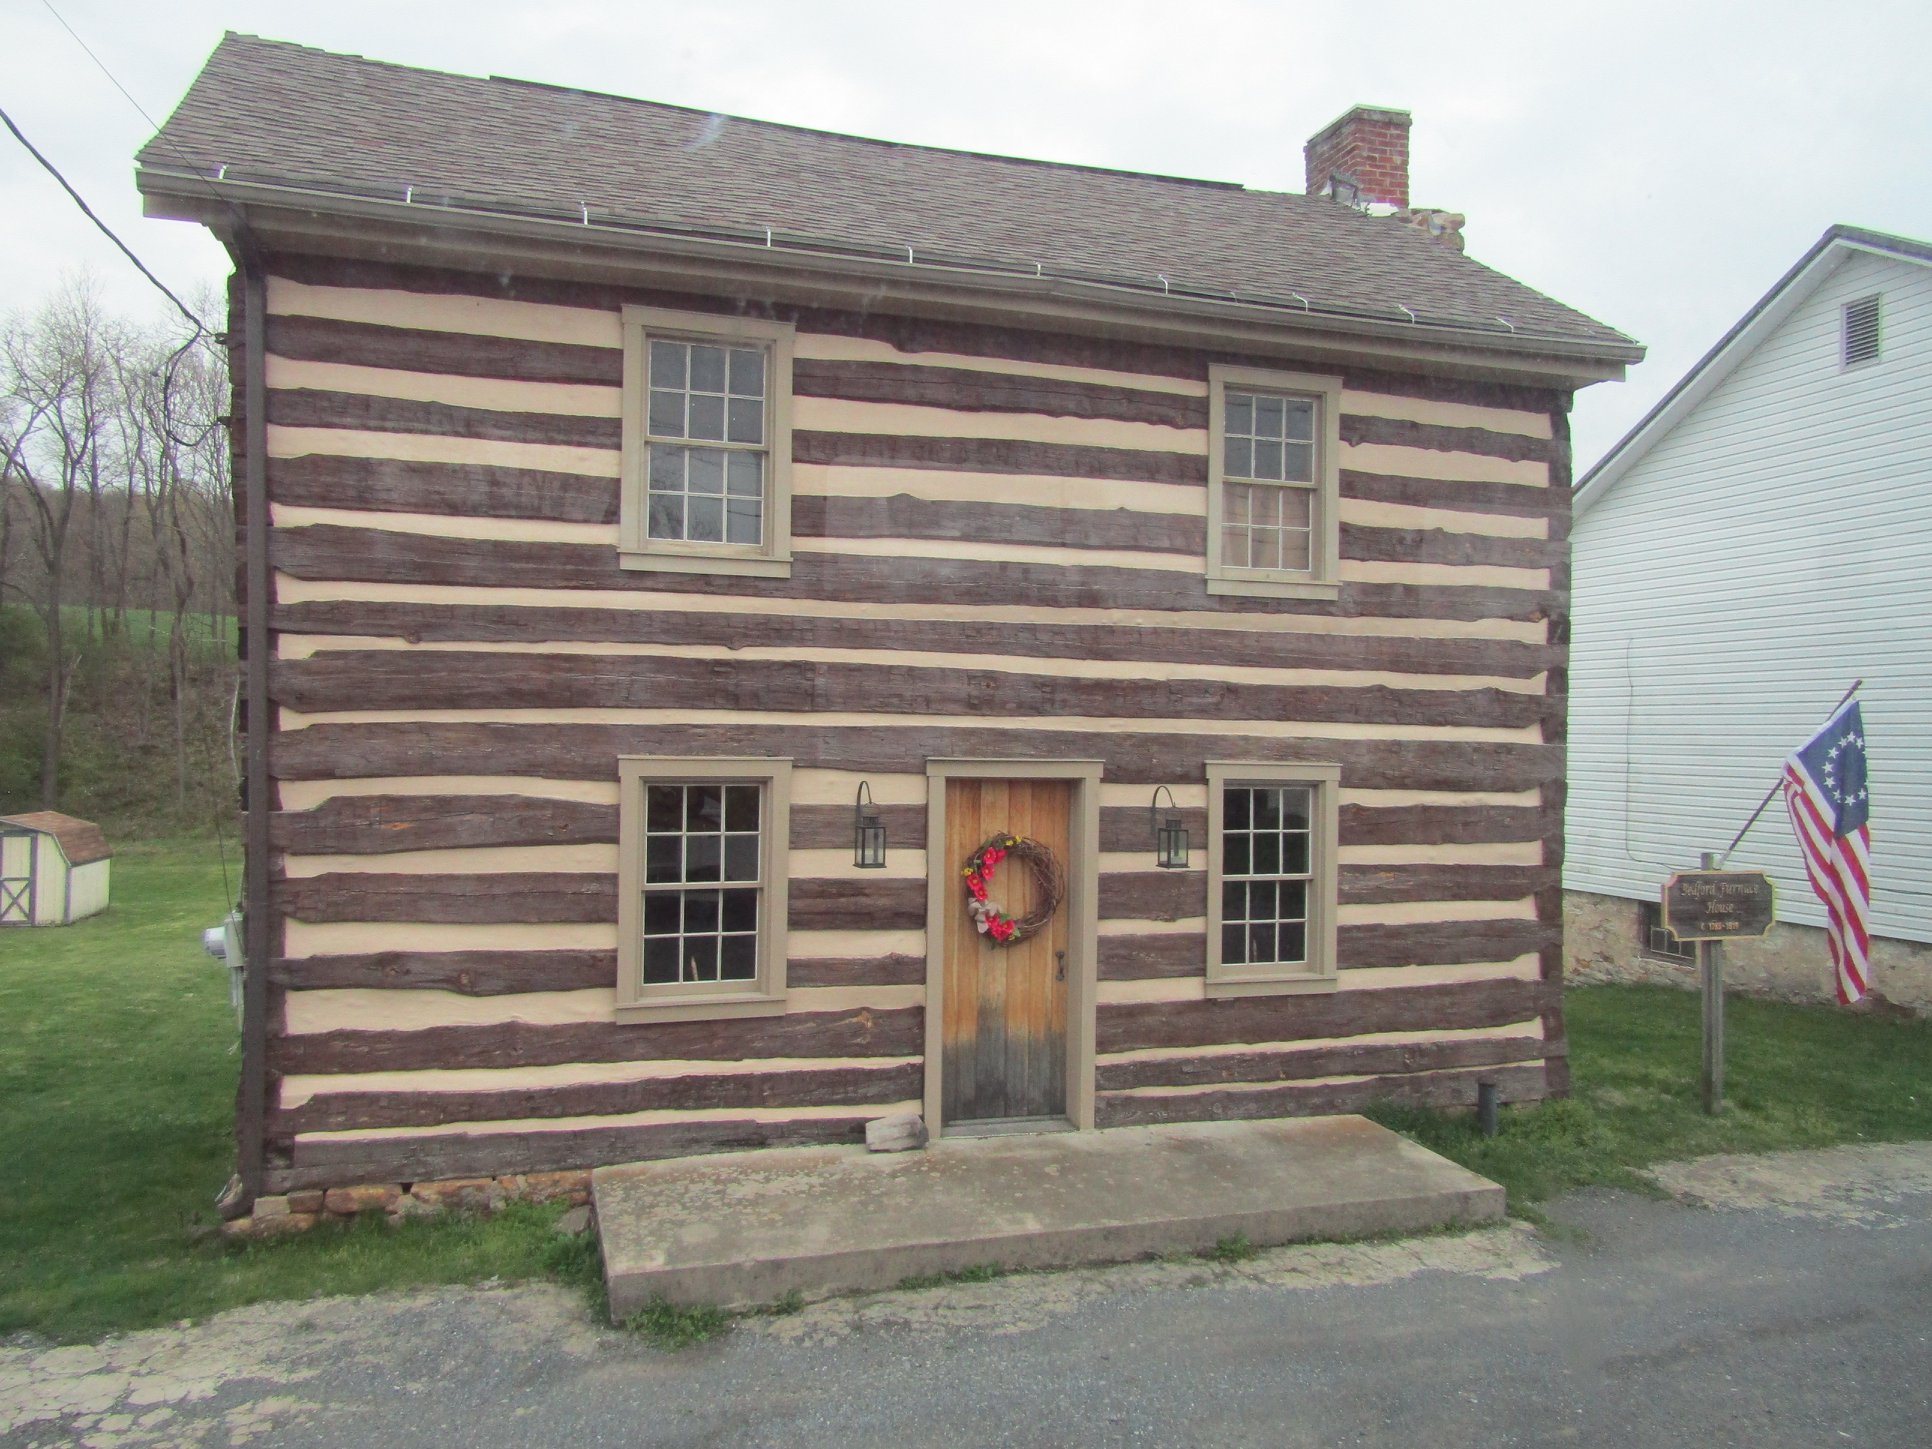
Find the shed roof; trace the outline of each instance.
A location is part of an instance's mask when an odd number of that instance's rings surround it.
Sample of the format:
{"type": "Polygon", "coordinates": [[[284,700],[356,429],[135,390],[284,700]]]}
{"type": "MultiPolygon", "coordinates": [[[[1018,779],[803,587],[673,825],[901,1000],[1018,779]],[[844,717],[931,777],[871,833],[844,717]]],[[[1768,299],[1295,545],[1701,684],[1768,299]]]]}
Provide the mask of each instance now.
{"type": "Polygon", "coordinates": [[[1186,295],[1278,307],[1284,317],[1357,318],[1480,334],[1497,347],[1546,340],[1591,357],[1629,363],[1642,353],[1628,337],[1390,218],[1369,216],[1327,199],[1202,181],[878,141],[536,83],[431,72],[230,32],[158,134],[139,152],[140,184],[149,195],[252,185],[284,189],[318,211],[373,200],[455,213],[625,228],[858,258],[980,265],[1024,277],[1093,280],[1140,293],[1143,306],[1186,295]]]}
{"type": "Polygon", "coordinates": [[[56,838],[70,866],[78,866],[109,858],[113,854],[99,825],[57,812],[43,811],[0,817],[0,825],[9,825],[51,835],[56,838]]]}

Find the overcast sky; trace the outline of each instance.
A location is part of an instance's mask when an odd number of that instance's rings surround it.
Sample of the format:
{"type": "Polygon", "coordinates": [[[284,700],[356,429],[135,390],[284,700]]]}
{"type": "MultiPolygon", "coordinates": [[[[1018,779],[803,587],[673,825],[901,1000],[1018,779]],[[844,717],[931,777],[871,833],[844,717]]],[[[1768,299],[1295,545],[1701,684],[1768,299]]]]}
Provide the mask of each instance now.
{"type": "MultiPolygon", "coordinates": [[[[1579,471],[1603,452],[1835,221],[1932,239],[1932,106],[1926,82],[1932,12],[1925,4],[1731,4],[1277,3],[1032,0],[925,6],[913,0],[502,0],[281,3],[277,0],[53,0],[53,5],[154,120],[164,118],[226,28],[440,70],[512,76],[883,138],[1301,190],[1304,139],[1357,101],[1412,110],[1412,199],[1465,213],[1470,254],[1648,343],[1651,357],[1623,384],[1586,389],[1575,410],[1579,471]]],[[[198,227],[140,219],[130,159],[151,128],[39,0],[0,0],[0,104],[162,278],[189,295],[226,274],[225,253],[198,227]]],[[[0,312],[33,304],[75,267],[90,268],[117,307],[149,310],[155,295],[10,137],[0,136],[0,312]]]]}

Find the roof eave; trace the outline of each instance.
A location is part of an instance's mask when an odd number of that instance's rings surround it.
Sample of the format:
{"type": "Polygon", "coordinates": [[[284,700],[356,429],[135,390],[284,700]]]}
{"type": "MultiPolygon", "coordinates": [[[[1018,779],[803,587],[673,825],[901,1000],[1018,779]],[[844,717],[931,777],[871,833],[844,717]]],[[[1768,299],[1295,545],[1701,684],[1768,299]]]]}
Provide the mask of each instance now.
{"type": "Polygon", "coordinates": [[[868,287],[915,281],[1022,303],[1028,299],[1081,303],[1171,320],[1211,321],[1344,337],[1459,356],[1483,354],[1498,368],[1580,386],[1618,378],[1645,354],[1642,345],[1423,321],[1399,321],[1300,304],[1144,290],[1122,283],[961,263],[895,259],[679,233],[671,229],[584,221],[320,190],[294,183],[212,178],[197,172],[142,165],[136,175],[147,215],[200,222],[225,235],[244,212],[261,228],[266,217],[283,230],[324,229],[331,222],[453,234],[484,240],[560,245],[571,251],[642,254],[846,279],[868,287]]]}
{"type": "Polygon", "coordinates": [[[1577,481],[1572,520],[1584,516],[1660,441],[1735,371],[1737,366],[1823,283],[1851,252],[1864,252],[1932,266],[1932,246],[1840,224],[1833,226],[1706,352],[1650,410],[1577,481]]]}

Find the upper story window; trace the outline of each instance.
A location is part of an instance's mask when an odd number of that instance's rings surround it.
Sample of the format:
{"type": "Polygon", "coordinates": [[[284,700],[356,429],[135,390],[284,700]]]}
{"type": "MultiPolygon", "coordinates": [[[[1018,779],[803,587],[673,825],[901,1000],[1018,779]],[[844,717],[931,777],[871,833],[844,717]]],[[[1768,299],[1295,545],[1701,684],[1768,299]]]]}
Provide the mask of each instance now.
{"type": "Polygon", "coordinates": [[[1317,515],[1314,432],[1317,403],[1309,398],[1228,389],[1224,399],[1223,564],[1229,568],[1308,571],[1313,561],[1313,527],[1317,515]]]}
{"type": "Polygon", "coordinates": [[[1841,336],[1841,364],[1847,368],[1878,360],[1881,355],[1881,296],[1875,294],[1848,302],[1842,307],[1841,336]]]}
{"type": "Polygon", "coordinates": [[[1340,378],[1229,367],[1211,367],[1208,592],[1282,597],[1334,597],[1337,593],[1340,378]]]}
{"type": "Polygon", "coordinates": [[[1209,926],[1207,988],[1209,995],[1259,994],[1332,989],[1336,983],[1337,838],[1339,766],[1315,764],[1246,764],[1210,762],[1207,767],[1209,790],[1209,926]]]}
{"type": "Polygon", "coordinates": [[[787,323],[628,306],[624,309],[625,375],[620,551],[625,568],[785,576],[790,572],[790,401],[794,329],[787,323]]]}

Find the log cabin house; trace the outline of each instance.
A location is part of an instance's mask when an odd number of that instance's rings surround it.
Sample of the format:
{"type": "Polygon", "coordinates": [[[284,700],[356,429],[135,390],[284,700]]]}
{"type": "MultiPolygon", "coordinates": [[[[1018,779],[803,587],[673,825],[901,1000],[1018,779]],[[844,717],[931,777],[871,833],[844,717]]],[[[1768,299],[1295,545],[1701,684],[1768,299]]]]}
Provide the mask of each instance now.
{"type": "Polygon", "coordinates": [[[1560,983],[1570,396],[1642,356],[1631,340],[1463,256],[1453,217],[1407,207],[1407,113],[1356,108],[1309,144],[1309,195],[877,142],[524,82],[443,75],[230,34],[138,163],[148,212],[209,225],[231,248],[235,455],[246,557],[247,965],[239,1166],[253,1193],[547,1171],[745,1146],[856,1141],[870,1118],[921,1109],[937,1134],[1350,1111],[1376,1098],[1461,1104],[1483,1076],[1516,1101],[1565,1090],[1560,983]],[[964,870],[980,846],[1009,836],[1035,842],[993,869],[990,922],[1057,907],[1022,939],[978,931],[964,870]]]}

